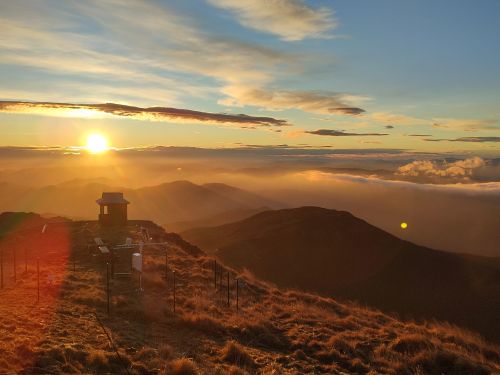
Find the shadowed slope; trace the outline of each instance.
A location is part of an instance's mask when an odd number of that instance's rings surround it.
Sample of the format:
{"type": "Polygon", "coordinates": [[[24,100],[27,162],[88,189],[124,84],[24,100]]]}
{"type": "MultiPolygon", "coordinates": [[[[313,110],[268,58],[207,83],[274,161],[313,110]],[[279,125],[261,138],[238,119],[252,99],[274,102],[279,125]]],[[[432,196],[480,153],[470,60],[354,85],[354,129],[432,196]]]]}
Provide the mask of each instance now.
{"type": "Polygon", "coordinates": [[[353,299],[381,308],[410,316],[442,319],[475,329],[491,339],[499,340],[500,327],[497,318],[500,314],[500,272],[495,258],[491,263],[485,258],[446,253],[415,245],[397,238],[345,212],[312,207],[264,212],[242,221],[213,228],[202,228],[183,232],[183,237],[210,252],[235,268],[246,268],[259,277],[285,287],[294,287],[327,295],[353,299]]]}
{"type": "Polygon", "coordinates": [[[225,212],[205,218],[192,221],[185,221],[171,222],[165,225],[165,227],[168,231],[177,232],[183,232],[193,228],[210,227],[222,225],[245,219],[261,212],[268,211],[270,207],[260,207],[253,209],[238,209],[225,212]]]}

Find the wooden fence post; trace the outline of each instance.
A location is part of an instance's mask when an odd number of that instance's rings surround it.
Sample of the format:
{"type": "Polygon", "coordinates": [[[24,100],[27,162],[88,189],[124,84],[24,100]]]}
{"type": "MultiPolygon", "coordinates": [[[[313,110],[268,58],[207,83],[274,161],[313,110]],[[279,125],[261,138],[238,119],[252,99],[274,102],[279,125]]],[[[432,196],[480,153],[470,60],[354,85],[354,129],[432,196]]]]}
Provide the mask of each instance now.
{"type": "Polygon", "coordinates": [[[175,271],[173,271],[173,311],[175,315],[176,309],[176,282],[175,271]]]}
{"type": "Polygon", "coordinates": [[[221,295],[223,291],[222,287],[223,273],[223,269],[220,265],[219,268],[219,290],[221,291],[221,295]]]}
{"type": "Polygon", "coordinates": [[[106,283],[107,301],[107,311],[108,317],[110,314],[110,285],[109,280],[110,266],[109,262],[107,262],[106,267],[106,283]]]}
{"type": "Polygon", "coordinates": [[[236,309],[237,313],[239,309],[239,280],[240,279],[236,278],[236,309]]]}
{"type": "Polygon", "coordinates": [[[2,290],[4,286],[3,263],[3,249],[0,249],[0,285],[2,290]]]}
{"type": "Polygon", "coordinates": [[[227,306],[229,309],[230,305],[230,285],[229,280],[230,276],[229,275],[229,270],[227,273],[227,306]]]}
{"type": "Polygon", "coordinates": [[[113,280],[114,276],[114,249],[111,249],[110,253],[111,257],[110,259],[111,261],[111,277],[113,280]]]}
{"type": "Polygon", "coordinates": [[[214,287],[216,291],[217,289],[217,262],[214,258],[214,287]]]}
{"type": "Polygon", "coordinates": [[[168,253],[166,247],[165,249],[165,280],[167,283],[168,275],[168,253]]]}
{"type": "Polygon", "coordinates": [[[16,251],[14,247],[13,252],[13,259],[14,275],[14,283],[18,282],[17,281],[17,268],[16,255],[16,251]]]}
{"type": "Polygon", "coordinates": [[[39,303],[40,299],[40,271],[39,262],[39,258],[37,258],[37,303],[39,303]]]}

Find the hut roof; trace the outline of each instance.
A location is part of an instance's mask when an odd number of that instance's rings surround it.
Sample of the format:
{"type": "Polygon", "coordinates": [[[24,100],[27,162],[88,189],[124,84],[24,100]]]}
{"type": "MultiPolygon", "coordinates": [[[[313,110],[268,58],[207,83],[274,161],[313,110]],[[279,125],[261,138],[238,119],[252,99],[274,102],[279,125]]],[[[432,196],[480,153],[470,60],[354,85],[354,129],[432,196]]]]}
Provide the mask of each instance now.
{"type": "Polygon", "coordinates": [[[124,199],[123,194],[124,193],[118,192],[103,192],[102,194],[102,198],[96,200],[97,204],[101,205],[116,204],[129,204],[130,202],[124,199]]]}

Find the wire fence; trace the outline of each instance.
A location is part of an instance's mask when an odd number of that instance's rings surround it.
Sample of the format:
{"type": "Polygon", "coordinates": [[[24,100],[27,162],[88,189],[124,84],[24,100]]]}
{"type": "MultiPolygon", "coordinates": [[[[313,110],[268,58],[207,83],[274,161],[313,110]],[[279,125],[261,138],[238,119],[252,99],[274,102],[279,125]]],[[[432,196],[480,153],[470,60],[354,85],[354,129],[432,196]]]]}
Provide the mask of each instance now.
{"type": "MultiPolygon", "coordinates": [[[[119,348],[113,339],[111,331],[99,316],[100,314],[108,320],[123,307],[115,301],[124,296],[141,298],[145,294],[143,288],[150,288],[148,276],[162,275],[162,286],[164,301],[163,308],[175,316],[179,307],[177,299],[180,294],[202,299],[218,307],[241,314],[243,304],[258,301],[258,291],[236,272],[224,266],[212,258],[203,257],[203,264],[197,264],[202,268],[196,270],[204,281],[200,284],[191,274],[197,257],[174,243],[166,243],[162,246],[145,244],[144,250],[145,258],[156,262],[147,262],[141,273],[132,271],[128,260],[131,255],[123,251],[117,256],[103,256],[96,251],[96,247],[80,240],[81,246],[73,246],[65,259],[65,264],[56,264],[49,258],[39,258],[40,254],[29,249],[0,248],[0,305],[3,301],[2,294],[22,291],[32,296],[32,303],[24,313],[14,315],[19,318],[23,316],[36,313],[38,308],[42,307],[46,298],[63,283],[69,283],[100,274],[101,286],[105,293],[105,306],[87,306],[87,314],[92,314],[126,373],[130,371],[121,356],[119,348]],[[62,267],[62,280],[55,277],[57,266],[62,267]],[[137,276],[146,277],[140,285],[137,281],[137,276]],[[182,259],[175,253],[180,251],[184,253],[182,259]],[[188,257],[190,262],[184,261],[188,257]]],[[[144,330],[143,344],[157,349],[160,356],[162,347],[167,346],[170,338],[168,331],[163,325],[144,330]]],[[[36,371],[36,367],[25,367],[24,371],[36,371]]],[[[15,373],[0,371],[0,375],[15,373]]]]}

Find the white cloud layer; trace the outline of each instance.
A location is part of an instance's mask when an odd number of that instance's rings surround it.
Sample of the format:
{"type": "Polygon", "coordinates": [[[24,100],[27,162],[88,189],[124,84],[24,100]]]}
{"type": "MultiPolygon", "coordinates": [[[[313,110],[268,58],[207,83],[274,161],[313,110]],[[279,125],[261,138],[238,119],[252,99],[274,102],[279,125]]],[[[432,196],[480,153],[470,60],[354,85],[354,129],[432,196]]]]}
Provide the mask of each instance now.
{"type": "Polygon", "coordinates": [[[438,177],[461,178],[466,178],[472,175],[475,170],[485,166],[486,164],[482,158],[476,156],[469,158],[452,162],[448,162],[444,161],[440,163],[435,161],[427,160],[416,160],[408,164],[399,167],[396,173],[397,175],[415,177],[438,177]]]}

